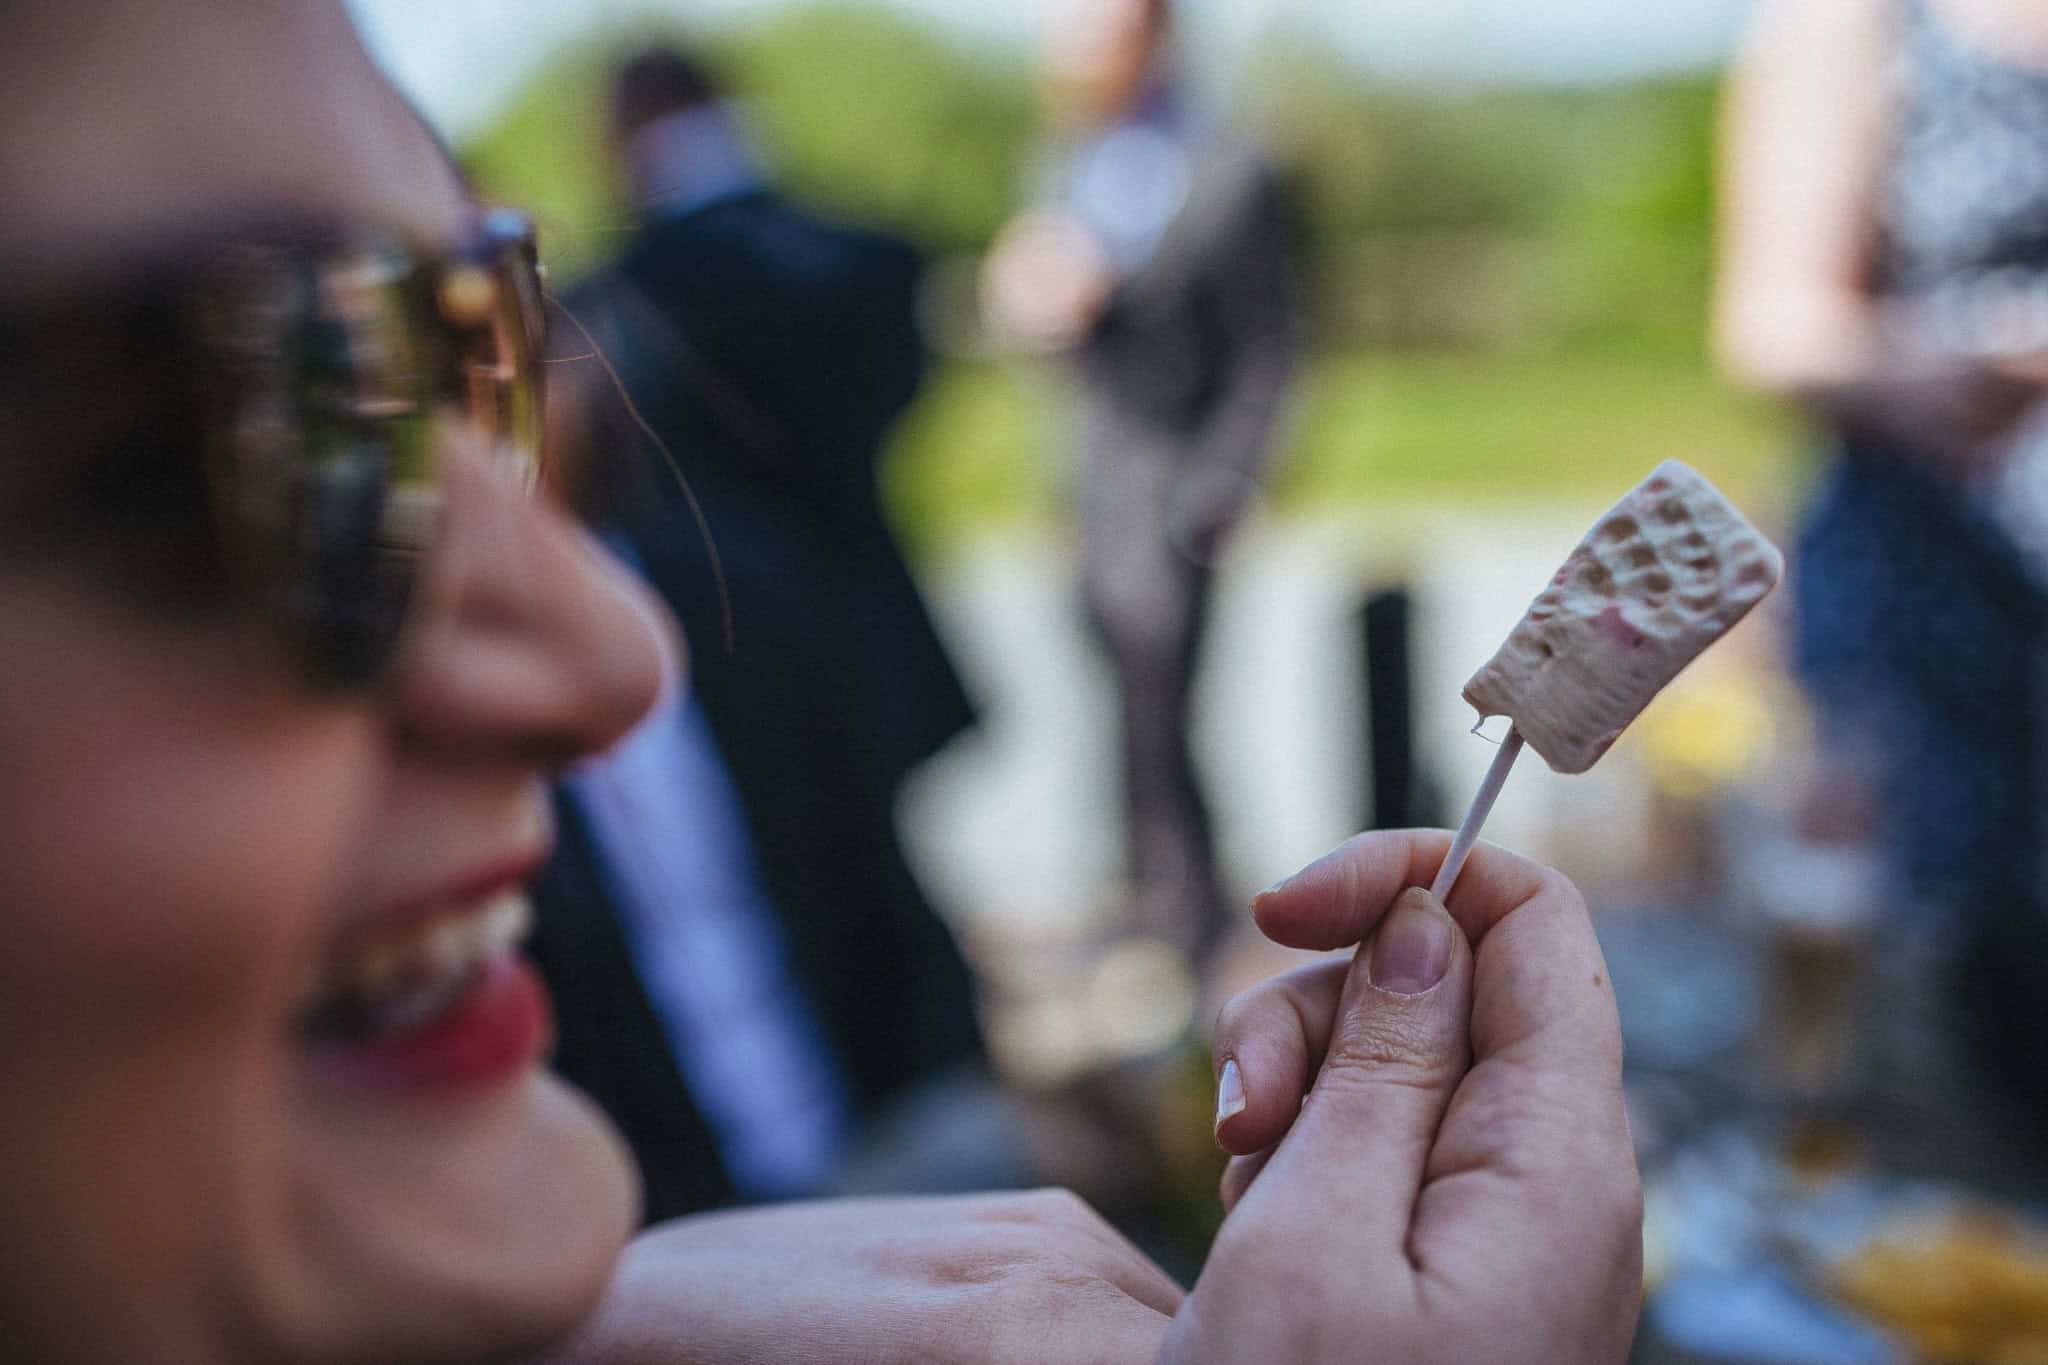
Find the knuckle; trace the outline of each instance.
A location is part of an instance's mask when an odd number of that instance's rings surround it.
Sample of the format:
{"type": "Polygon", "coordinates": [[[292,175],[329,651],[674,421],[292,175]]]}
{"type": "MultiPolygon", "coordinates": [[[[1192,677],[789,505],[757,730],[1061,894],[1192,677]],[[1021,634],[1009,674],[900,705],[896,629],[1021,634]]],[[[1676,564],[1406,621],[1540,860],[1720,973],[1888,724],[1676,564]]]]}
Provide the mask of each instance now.
{"type": "Polygon", "coordinates": [[[1253,1043],[1289,1054],[1300,1052],[1311,1025],[1304,1012],[1314,1007],[1304,1003],[1295,980],[1287,974],[1264,981],[1239,993],[1219,1007],[1212,1035],[1212,1052],[1219,1059],[1253,1043]]]}
{"type": "Polygon", "coordinates": [[[1361,1065],[1326,1066],[1304,1103],[1317,1107],[1357,1105],[1370,1107],[1384,1104],[1393,1096],[1406,1093],[1421,1097],[1438,1097],[1448,1088],[1439,1078],[1415,1068],[1400,1065],[1382,1066],[1365,1064],[1361,1065]]]}
{"type": "Polygon", "coordinates": [[[1366,1082],[1376,1085],[1405,1084],[1434,1088],[1446,1083],[1458,1069],[1458,1061],[1443,1039],[1421,1021],[1397,1014],[1389,1014],[1339,1030],[1329,1049],[1318,1088],[1332,1078],[1340,1084],[1366,1082]]]}
{"type": "Polygon", "coordinates": [[[933,1285],[949,1288],[968,1288],[1000,1283],[1016,1274],[1018,1256],[1013,1248],[981,1244],[946,1248],[932,1255],[926,1264],[926,1278],[933,1285]]]}
{"type": "Polygon", "coordinates": [[[1569,876],[1554,868],[1542,864],[1538,884],[1539,894],[1546,898],[1555,898],[1576,909],[1583,909],[1583,895],[1569,876]]]}

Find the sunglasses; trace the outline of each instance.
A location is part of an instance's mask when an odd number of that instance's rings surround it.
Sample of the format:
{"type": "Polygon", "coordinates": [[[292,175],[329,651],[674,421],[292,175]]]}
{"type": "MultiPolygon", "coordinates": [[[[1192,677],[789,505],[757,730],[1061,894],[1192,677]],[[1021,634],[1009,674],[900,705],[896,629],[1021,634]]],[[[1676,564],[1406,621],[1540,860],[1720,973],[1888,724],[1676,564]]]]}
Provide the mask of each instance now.
{"type": "Polygon", "coordinates": [[[127,573],[137,594],[179,574],[199,581],[197,599],[253,606],[274,626],[310,687],[344,693],[377,686],[393,661],[444,506],[440,455],[447,422],[467,422],[532,483],[540,477],[544,300],[532,226],[521,213],[480,209],[453,247],[425,253],[384,235],[323,227],[246,230],[161,253],[88,301],[60,301],[0,319],[0,409],[12,414],[5,444],[17,475],[44,451],[58,452],[0,533],[0,558],[40,536],[55,543],[141,547],[148,567],[127,573]]]}
{"type": "Polygon", "coordinates": [[[316,688],[351,691],[374,685],[389,668],[442,514],[437,428],[452,417],[468,421],[533,482],[539,477],[542,430],[543,281],[530,222],[515,211],[480,211],[457,248],[428,256],[379,237],[237,244],[220,254],[192,296],[197,334],[218,369],[207,424],[206,469],[229,571],[259,588],[316,688]]]}

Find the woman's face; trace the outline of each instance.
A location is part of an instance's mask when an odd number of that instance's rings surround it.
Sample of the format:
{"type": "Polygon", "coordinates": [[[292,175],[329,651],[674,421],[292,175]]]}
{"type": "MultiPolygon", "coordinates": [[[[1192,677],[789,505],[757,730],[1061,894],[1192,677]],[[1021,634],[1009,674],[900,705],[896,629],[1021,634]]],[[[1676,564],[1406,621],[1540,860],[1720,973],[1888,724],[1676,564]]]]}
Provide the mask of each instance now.
{"type": "MultiPolygon", "coordinates": [[[[50,552],[0,562],[0,1194],[11,1250],[0,1262],[0,1358],[50,1360],[468,1361],[531,1347],[573,1324],[592,1304],[633,1221],[633,1180],[619,1143],[589,1105],[541,1069],[546,1005],[507,945],[521,885],[549,850],[548,772],[614,742],[651,704],[661,671],[656,612],[580,532],[457,428],[443,445],[446,507],[395,662],[378,689],[340,698],[310,693],[269,636],[240,613],[156,609],[149,589],[50,552]]],[[[95,218],[51,208],[73,192],[14,180],[10,197],[44,206],[38,258],[88,272],[79,255],[146,235],[151,206],[204,202],[207,176],[233,178],[220,192],[260,206],[266,165],[289,190],[277,208],[352,213],[421,241],[446,235],[462,213],[461,192],[430,141],[369,71],[335,10],[321,7],[252,37],[180,10],[179,31],[135,32],[133,53],[93,49],[73,100],[95,102],[98,144],[129,178],[95,218]],[[126,74],[179,71],[178,45],[233,39],[276,100],[245,115],[247,89],[187,91],[193,141],[181,142],[156,87],[132,128],[115,116],[126,74]]],[[[0,125],[0,142],[63,124],[63,91],[51,82],[46,103],[0,125]]],[[[231,26],[268,7],[224,6],[231,26]]]]}

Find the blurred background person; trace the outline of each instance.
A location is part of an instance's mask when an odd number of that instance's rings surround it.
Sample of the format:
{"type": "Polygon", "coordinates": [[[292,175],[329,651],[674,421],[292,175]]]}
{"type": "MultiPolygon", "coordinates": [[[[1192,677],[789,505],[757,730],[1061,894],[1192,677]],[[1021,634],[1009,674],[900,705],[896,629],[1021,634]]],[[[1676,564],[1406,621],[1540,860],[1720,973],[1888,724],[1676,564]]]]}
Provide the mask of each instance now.
{"type": "Polygon", "coordinates": [[[2040,419],[2048,340],[2048,9],[2007,0],[1774,0],[1762,8],[1729,87],[1716,341],[1724,367],[1741,382],[1800,401],[1818,418],[1832,455],[1797,537],[1795,666],[1812,699],[1820,743],[1818,774],[1800,815],[1812,839],[1874,845],[1890,872],[1891,932],[1918,948],[1913,972],[1942,983],[1947,995],[1908,1027],[1950,1035],[1954,1000],[1977,1017],[1985,1057],[2042,1117],[2040,973],[2048,940],[2043,898],[2048,608],[2048,432],[2040,419]]]}
{"type": "Polygon", "coordinates": [[[722,1202],[817,1193],[849,1178],[894,1188],[974,1188],[1017,1181],[1017,1145],[986,1080],[968,968],[904,860],[894,823],[894,798],[905,776],[972,721],[971,710],[876,503],[875,466],[884,437],[917,391],[925,361],[915,310],[921,263],[906,243],[820,220],[771,190],[715,77],[695,58],[664,47],[637,52],[616,69],[607,116],[614,155],[642,223],[616,262],[576,289],[567,304],[607,359],[573,361],[557,427],[574,458],[579,503],[673,608],[692,647],[691,701],[673,700],[620,751],[566,781],[562,849],[541,888],[537,952],[562,1002],[561,1066],[620,1121],[648,1173],[650,1219],[722,1202]]]}
{"type": "Polygon", "coordinates": [[[1089,622],[1109,656],[1119,697],[1131,927],[1199,957],[1229,925],[1231,899],[1220,883],[1209,810],[1189,742],[1190,704],[1218,555],[1253,501],[1273,449],[1299,345],[1290,210],[1276,169],[1249,143],[1208,126],[1191,106],[1179,76],[1169,0],[1112,0],[1064,6],[1051,35],[1045,81],[1060,140],[1037,206],[1003,232],[986,266],[985,293],[994,332],[1027,347],[1071,353],[1079,391],[1078,478],[1082,590],[1089,622]]]}

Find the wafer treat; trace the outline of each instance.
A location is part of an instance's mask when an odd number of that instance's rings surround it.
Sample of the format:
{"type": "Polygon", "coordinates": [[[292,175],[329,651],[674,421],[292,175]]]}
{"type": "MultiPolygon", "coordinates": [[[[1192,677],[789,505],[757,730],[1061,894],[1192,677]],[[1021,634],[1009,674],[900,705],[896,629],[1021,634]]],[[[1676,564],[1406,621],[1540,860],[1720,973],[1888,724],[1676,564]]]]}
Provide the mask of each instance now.
{"type": "Polygon", "coordinates": [[[1483,716],[1508,715],[1517,733],[1559,773],[1580,773],[1590,768],[1661,689],[1768,594],[1782,576],[1782,556],[1723,495],[1694,470],[1679,461],[1665,461],[1592,527],[1496,653],[1466,684],[1462,695],[1483,716]]]}

